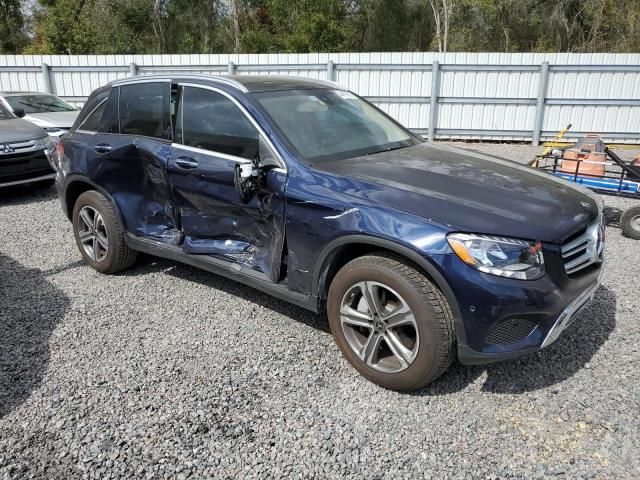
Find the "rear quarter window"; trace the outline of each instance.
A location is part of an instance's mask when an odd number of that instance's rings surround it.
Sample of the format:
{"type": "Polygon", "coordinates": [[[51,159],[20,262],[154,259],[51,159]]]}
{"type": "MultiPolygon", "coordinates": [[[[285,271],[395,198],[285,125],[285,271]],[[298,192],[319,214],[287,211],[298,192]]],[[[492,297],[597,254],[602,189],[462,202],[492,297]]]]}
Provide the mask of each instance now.
{"type": "Polygon", "coordinates": [[[104,87],[92,92],[92,93],[84,104],[74,123],[72,127],[73,130],[78,129],[83,129],[82,125],[87,121],[88,116],[90,116],[96,107],[102,102],[109,96],[110,89],[105,89],[104,87]]]}
{"type": "Polygon", "coordinates": [[[107,102],[103,101],[93,110],[79,126],[79,130],[83,130],[93,132],[97,132],[100,126],[101,121],[107,102]]]}

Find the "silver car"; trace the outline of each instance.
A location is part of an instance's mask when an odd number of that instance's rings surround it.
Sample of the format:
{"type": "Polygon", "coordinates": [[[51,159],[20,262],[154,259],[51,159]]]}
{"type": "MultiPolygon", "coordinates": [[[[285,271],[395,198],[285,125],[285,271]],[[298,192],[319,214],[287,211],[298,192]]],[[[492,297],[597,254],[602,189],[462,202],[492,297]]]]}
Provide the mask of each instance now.
{"type": "Polygon", "coordinates": [[[53,184],[55,176],[51,161],[56,145],[54,138],[50,136],[41,128],[28,121],[19,118],[11,112],[0,103],[0,187],[7,187],[20,184],[35,183],[44,186],[53,184]]]}
{"type": "Polygon", "coordinates": [[[13,113],[41,127],[50,135],[58,138],[70,129],[78,115],[79,110],[62,99],[54,95],[45,93],[33,92],[0,92],[0,103],[13,113]]]}

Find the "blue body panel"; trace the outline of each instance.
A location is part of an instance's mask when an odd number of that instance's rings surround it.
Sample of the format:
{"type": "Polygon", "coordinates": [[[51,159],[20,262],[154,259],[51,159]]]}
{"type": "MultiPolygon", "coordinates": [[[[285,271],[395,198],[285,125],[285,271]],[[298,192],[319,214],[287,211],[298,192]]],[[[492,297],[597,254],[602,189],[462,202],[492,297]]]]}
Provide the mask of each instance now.
{"type": "Polygon", "coordinates": [[[403,255],[424,270],[445,294],[454,315],[460,352],[473,351],[468,362],[512,356],[538,349],[558,316],[569,302],[597,280],[597,270],[574,280],[565,274],[559,248],[561,242],[594,220],[598,212],[597,201],[587,191],[508,161],[444,147],[424,144],[358,159],[314,165],[302,162],[254,98],[231,85],[201,80],[204,85],[214,85],[241,103],[262,128],[286,165],[286,170],[269,171],[259,194],[244,204],[233,188],[233,161],[188,151],[199,167],[187,173],[176,167],[174,160],[185,153],[181,147],[161,140],[115,134],[108,135],[112,150],[107,154],[96,154],[93,148],[108,136],[71,131],[64,139],[64,157],[58,169],[57,186],[67,215],[73,206],[65,203],[71,183],[86,180],[113,199],[130,234],[178,247],[188,256],[213,256],[253,270],[260,281],[277,284],[318,304],[325,295],[322,276],[332,251],[350,242],[370,244],[403,255]],[[515,280],[482,273],[463,263],[450,249],[445,236],[454,231],[500,235],[543,242],[547,274],[535,281],[515,280]],[[538,325],[528,337],[512,345],[492,345],[485,342],[486,333],[497,323],[511,317],[531,317],[538,325]]]}

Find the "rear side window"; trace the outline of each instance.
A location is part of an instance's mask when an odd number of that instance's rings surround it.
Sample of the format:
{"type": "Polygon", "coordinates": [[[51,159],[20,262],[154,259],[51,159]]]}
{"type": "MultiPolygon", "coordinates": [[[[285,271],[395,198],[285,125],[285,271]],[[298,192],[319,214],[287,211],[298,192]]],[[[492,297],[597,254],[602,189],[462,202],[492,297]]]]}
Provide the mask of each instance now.
{"type": "Polygon", "coordinates": [[[172,136],[170,117],[170,84],[166,82],[159,83],[147,82],[143,83],[121,86],[120,90],[118,108],[121,134],[141,135],[171,140],[172,136]]]}
{"type": "Polygon", "coordinates": [[[254,159],[258,153],[259,139],[259,133],[243,112],[230,100],[219,93],[195,87],[183,87],[177,122],[177,128],[178,140],[185,145],[227,154],[248,159],[254,159]]]}

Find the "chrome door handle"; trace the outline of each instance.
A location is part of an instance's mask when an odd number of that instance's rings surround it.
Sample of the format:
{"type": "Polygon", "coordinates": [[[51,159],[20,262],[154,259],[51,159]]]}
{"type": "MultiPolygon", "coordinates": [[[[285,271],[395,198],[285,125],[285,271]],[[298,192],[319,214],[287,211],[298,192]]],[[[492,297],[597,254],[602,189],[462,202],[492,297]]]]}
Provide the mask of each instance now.
{"type": "Polygon", "coordinates": [[[176,166],[183,169],[193,169],[198,167],[198,162],[193,159],[189,157],[180,157],[175,160],[176,166]]]}
{"type": "Polygon", "coordinates": [[[112,147],[110,145],[106,144],[98,144],[94,147],[94,151],[98,153],[107,153],[111,151],[112,149],[112,147]]]}

